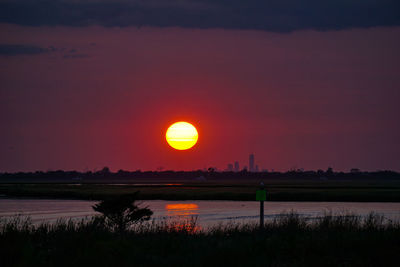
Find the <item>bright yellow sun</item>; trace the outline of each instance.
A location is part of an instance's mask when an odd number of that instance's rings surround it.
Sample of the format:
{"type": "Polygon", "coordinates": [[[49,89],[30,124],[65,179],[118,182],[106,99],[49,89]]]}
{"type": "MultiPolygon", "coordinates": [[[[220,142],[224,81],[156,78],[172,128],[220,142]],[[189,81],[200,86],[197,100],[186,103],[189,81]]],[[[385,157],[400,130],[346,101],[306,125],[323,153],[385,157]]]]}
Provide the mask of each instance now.
{"type": "Polygon", "coordinates": [[[195,127],[191,124],[190,123],[181,121],[182,122],[177,122],[171,125],[168,129],[166,133],[166,139],[169,145],[175,149],[180,150],[185,150],[189,149],[194,146],[197,142],[198,138],[198,133],[195,127]]]}

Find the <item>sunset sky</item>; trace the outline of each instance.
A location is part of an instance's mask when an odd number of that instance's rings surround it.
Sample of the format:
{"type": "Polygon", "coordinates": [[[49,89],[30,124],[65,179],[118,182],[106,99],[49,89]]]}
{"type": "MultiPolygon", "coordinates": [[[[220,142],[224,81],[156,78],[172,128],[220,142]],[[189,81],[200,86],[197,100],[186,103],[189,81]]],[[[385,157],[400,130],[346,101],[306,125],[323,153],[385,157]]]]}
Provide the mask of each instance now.
{"type": "Polygon", "coordinates": [[[0,172],[44,170],[93,170],[108,166],[112,170],[155,170],[160,167],[177,170],[203,169],[212,166],[222,169],[237,159],[242,165],[248,165],[248,154],[254,152],[256,163],[263,169],[287,170],[291,168],[348,170],[354,168],[373,170],[383,169],[400,170],[400,1],[366,1],[301,1],[153,0],[92,0],[16,1],[0,0],[0,172]],[[198,143],[188,151],[175,151],[165,141],[165,132],[171,123],[184,120],[195,125],[199,133],[198,143]]]}

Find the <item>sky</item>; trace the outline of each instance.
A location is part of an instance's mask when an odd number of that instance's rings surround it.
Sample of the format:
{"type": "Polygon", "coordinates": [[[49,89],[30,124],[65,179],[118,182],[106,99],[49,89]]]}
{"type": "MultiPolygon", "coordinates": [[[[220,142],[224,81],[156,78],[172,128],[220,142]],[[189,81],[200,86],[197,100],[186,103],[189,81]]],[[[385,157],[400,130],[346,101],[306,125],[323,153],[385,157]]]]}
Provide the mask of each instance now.
{"type": "Polygon", "coordinates": [[[228,163],[239,161],[242,167],[248,164],[248,155],[254,152],[256,163],[263,169],[284,171],[295,168],[347,171],[354,167],[364,170],[400,170],[400,127],[398,118],[400,113],[400,3],[396,1],[301,1],[171,0],[126,1],[96,0],[13,1],[0,0],[0,172],[47,170],[98,170],[107,165],[111,170],[189,170],[213,167],[224,169],[228,163]],[[193,123],[199,131],[199,140],[195,147],[187,151],[176,151],[169,147],[164,136],[169,124],[183,120],[193,123]]]}

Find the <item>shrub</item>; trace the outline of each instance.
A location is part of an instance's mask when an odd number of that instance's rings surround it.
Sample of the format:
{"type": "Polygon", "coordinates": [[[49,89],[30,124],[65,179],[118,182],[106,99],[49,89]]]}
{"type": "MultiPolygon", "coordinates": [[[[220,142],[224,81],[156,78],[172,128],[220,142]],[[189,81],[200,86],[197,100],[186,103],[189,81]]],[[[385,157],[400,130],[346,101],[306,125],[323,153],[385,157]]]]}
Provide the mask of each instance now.
{"type": "Polygon", "coordinates": [[[127,195],[123,195],[104,200],[97,204],[93,206],[94,210],[102,214],[101,218],[103,219],[105,224],[113,230],[115,231],[122,232],[126,231],[127,228],[136,223],[145,221],[149,220],[153,213],[150,209],[146,208],[141,208],[135,204],[137,197],[138,192],[127,195]]]}

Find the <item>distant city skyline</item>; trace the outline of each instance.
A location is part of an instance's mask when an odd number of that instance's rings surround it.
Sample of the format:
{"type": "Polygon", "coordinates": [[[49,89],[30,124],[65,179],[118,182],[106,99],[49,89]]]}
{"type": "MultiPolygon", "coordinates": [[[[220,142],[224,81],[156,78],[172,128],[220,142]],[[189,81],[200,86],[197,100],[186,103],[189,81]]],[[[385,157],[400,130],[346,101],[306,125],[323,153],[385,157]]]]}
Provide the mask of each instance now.
{"type": "MultiPolygon", "coordinates": [[[[247,169],[247,165],[244,165],[243,169],[240,169],[240,165],[239,161],[234,161],[234,163],[228,163],[226,169],[223,170],[227,171],[231,171],[238,172],[246,169],[247,171],[252,172],[259,172],[260,170],[259,165],[255,163],[255,157],[254,153],[250,153],[249,156],[248,161],[248,165],[249,167],[247,169]]],[[[262,169],[263,171],[267,171],[267,169],[262,169]]]]}

